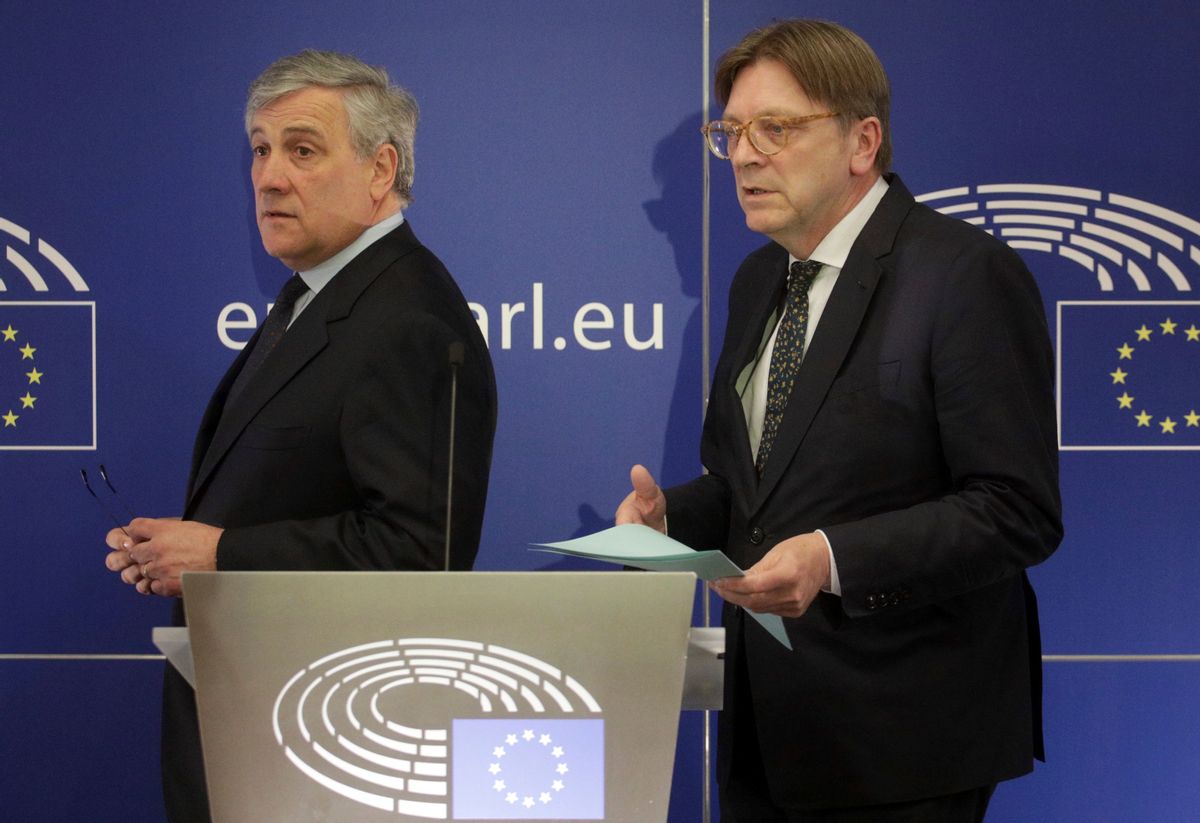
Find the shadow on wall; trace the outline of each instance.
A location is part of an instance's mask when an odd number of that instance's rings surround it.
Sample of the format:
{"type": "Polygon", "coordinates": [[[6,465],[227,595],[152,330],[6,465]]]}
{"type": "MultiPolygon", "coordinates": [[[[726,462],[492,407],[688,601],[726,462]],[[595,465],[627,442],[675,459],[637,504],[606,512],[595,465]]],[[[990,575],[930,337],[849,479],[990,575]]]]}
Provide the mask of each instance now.
{"type": "MultiPolygon", "coordinates": [[[[665,486],[687,480],[700,474],[699,442],[704,401],[702,379],[703,370],[702,259],[703,164],[707,152],[701,132],[702,114],[697,112],[683,119],[656,147],[652,168],[656,183],[661,187],[661,196],[642,205],[653,228],[664,234],[672,246],[682,294],[698,301],[687,322],[682,339],[682,354],[667,422],[662,464],[657,479],[665,486]]],[[[720,350],[725,325],[727,292],[734,273],[744,256],[764,240],[748,231],[729,178],[727,163],[710,156],[711,189],[710,194],[710,376],[720,350]]]]}
{"type": "MultiPolygon", "coordinates": [[[[664,235],[671,246],[681,294],[695,301],[680,338],[681,354],[665,427],[662,465],[650,468],[663,487],[690,480],[702,472],[699,451],[704,403],[702,376],[703,372],[702,261],[703,166],[706,149],[700,130],[703,115],[698,111],[682,119],[677,126],[657,143],[652,162],[652,173],[661,195],[642,204],[652,228],[664,235]]],[[[743,257],[764,240],[746,229],[725,162],[712,158],[710,271],[711,281],[710,332],[710,370],[714,366],[724,331],[728,285],[743,257]]],[[[598,511],[592,504],[582,504],[578,510],[579,526],[572,536],[579,537],[612,526],[612,511],[598,511]]]]}

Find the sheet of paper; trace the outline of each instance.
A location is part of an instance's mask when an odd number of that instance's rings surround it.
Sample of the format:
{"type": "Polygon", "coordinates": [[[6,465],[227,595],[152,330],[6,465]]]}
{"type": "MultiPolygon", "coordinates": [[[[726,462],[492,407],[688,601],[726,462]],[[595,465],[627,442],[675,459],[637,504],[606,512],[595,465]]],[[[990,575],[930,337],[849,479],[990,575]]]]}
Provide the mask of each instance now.
{"type": "MultiPolygon", "coordinates": [[[[624,524],[578,538],[556,542],[531,544],[534,550],[581,557],[654,571],[691,571],[701,579],[707,581],[733,576],[741,576],[745,573],[720,550],[697,551],[655,530],[642,525],[624,524]]],[[[746,611],[789,651],[792,646],[779,616],[746,611]]]]}

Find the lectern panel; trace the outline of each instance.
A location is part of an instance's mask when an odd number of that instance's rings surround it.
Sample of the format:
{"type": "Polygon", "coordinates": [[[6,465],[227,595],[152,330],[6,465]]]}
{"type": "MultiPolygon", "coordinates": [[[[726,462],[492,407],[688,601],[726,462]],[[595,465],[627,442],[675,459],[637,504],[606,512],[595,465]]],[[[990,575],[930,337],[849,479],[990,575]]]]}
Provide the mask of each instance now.
{"type": "Polygon", "coordinates": [[[188,574],[184,586],[211,803],[216,823],[242,821],[565,820],[665,822],[695,577],[690,574],[590,573],[380,573],[243,572],[188,574]]]}

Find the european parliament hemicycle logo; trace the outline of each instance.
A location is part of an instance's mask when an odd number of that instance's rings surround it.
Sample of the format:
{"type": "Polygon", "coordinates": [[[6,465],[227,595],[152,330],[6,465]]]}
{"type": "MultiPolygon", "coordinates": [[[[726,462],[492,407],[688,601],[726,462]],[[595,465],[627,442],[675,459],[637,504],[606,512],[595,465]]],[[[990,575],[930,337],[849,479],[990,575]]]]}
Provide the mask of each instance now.
{"type": "Polygon", "coordinates": [[[96,448],[95,301],[17,298],[18,290],[38,295],[68,289],[76,294],[89,292],[88,286],[73,265],[54,247],[41,238],[34,243],[30,230],[0,217],[0,239],[5,245],[6,267],[0,269],[0,451],[92,450],[96,448]]]}
{"type": "Polygon", "coordinates": [[[461,820],[601,820],[604,816],[604,722],[600,705],[580,682],[547,662],[502,646],[452,638],[403,638],[347,647],[313,662],[295,674],[281,690],[274,705],[274,736],[289,761],[310,779],[338,795],[381,810],[415,818],[461,820]]]}
{"type": "Polygon", "coordinates": [[[1097,298],[1119,291],[1146,295],[1146,299],[1088,299],[1056,301],[1056,310],[1060,449],[1099,451],[1200,451],[1200,301],[1186,299],[1200,270],[1200,221],[1145,200],[1094,189],[1044,184],[988,184],[931,192],[916,198],[946,214],[957,216],[994,234],[1016,249],[1049,254],[1085,270],[1097,298]]]}

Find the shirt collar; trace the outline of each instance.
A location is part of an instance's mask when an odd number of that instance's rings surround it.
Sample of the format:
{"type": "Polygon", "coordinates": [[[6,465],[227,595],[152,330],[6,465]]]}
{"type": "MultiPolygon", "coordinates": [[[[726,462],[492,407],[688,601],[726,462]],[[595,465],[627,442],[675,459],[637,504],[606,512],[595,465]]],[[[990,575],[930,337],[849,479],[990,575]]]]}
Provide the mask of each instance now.
{"type": "Polygon", "coordinates": [[[404,220],[403,212],[399,211],[394,214],[369,227],[360,234],[358,238],[332,257],[309,270],[297,273],[314,294],[326,286],[341,269],[373,243],[402,224],[404,220]]]}
{"type": "MultiPolygon", "coordinates": [[[[827,266],[841,270],[854,243],[889,188],[888,184],[881,175],[863,197],[834,227],[821,241],[811,254],[809,259],[816,260],[827,266]]],[[[789,264],[798,260],[793,256],[789,255],[789,264]]]]}

